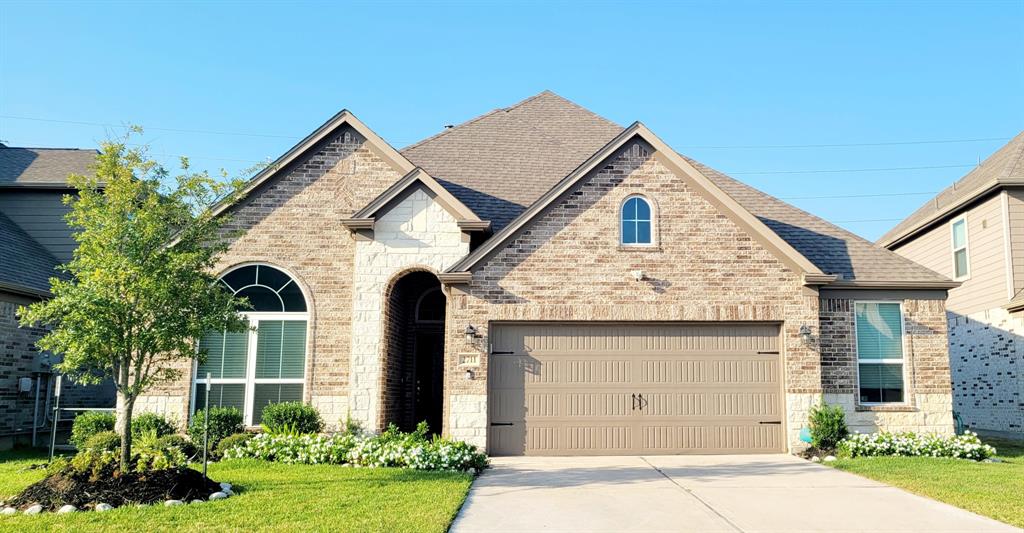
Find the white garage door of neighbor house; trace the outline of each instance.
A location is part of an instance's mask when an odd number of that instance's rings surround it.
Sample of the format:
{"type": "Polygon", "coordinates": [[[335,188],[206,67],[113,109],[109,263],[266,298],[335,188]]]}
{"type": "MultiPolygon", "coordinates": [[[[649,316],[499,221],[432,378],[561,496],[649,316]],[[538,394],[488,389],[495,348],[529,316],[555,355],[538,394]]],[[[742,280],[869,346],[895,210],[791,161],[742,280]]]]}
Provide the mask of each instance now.
{"type": "Polygon", "coordinates": [[[488,380],[489,412],[488,448],[491,455],[601,455],[771,453],[784,452],[781,358],[779,352],[779,325],[759,323],[576,323],[500,323],[492,325],[488,380]]]}

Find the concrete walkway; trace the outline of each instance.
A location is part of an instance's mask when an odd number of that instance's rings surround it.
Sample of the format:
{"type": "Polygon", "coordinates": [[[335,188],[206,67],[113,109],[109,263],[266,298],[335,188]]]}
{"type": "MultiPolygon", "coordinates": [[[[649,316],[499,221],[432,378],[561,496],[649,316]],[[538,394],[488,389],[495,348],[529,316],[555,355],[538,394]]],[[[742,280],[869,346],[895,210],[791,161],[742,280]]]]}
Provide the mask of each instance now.
{"type": "Polygon", "coordinates": [[[1016,528],[889,486],[786,455],[695,456],[500,458],[477,480],[451,530],[456,533],[492,531],[566,531],[611,532],[636,531],[749,532],[1021,532],[1016,528]]]}

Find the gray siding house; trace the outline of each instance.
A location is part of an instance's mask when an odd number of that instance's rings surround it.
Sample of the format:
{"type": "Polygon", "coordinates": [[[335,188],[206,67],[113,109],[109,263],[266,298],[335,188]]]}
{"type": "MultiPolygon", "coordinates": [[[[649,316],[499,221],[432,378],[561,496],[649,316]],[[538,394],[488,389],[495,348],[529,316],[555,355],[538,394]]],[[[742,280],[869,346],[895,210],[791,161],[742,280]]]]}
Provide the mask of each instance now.
{"type": "Polygon", "coordinates": [[[1015,433],[1024,436],[1024,280],[1024,136],[1022,132],[962,178],[933,198],[879,239],[878,244],[962,283],[959,287],[950,290],[947,305],[951,366],[954,396],[954,409],[968,426],[975,429],[1015,433]]]}
{"type": "MultiPolygon", "coordinates": [[[[0,450],[19,442],[29,442],[37,433],[48,433],[51,426],[54,375],[53,365],[59,362],[52,354],[40,353],[34,343],[46,332],[41,329],[18,327],[17,308],[50,296],[48,278],[58,275],[57,266],[71,259],[75,244],[64,218],[69,208],[62,203],[63,196],[75,192],[66,181],[70,173],[88,174],[96,156],[95,150],[8,147],[0,143],[0,450]]],[[[68,407],[112,407],[114,400],[112,384],[88,387],[68,384],[62,390],[61,403],[68,407]]]]}

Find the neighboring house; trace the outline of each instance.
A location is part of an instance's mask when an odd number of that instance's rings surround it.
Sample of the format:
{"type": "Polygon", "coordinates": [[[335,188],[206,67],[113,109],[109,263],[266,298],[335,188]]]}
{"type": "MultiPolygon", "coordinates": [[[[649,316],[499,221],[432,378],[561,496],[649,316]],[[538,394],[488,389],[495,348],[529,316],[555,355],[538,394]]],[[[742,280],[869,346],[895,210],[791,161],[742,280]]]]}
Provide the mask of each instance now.
{"type": "Polygon", "coordinates": [[[852,428],[952,432],[945,310],[946,291],[957,283],[679,154],[640,123],[621,127],[548,91],[510,107],[496,110],[397,151],[347,111],[341,111],[250,181],[245,199],[217,209],[237,231],[218,267],[226,288],[250,298],[252,333],[210,335],[201,341],[209,356],[202,365],[181,366],[185,378],[140,398],[137,409],[169,412],[183,417],[205,403],[206,375],[211,375],[210,403],[239,407],[249,425],[258,425],[265,405],[284,400],[310,401],[335,428],[349,417],[376,431],[392,423],[407,429],[423,419],[436,431],[486,447],[491,454],[596,454],[778,452],[796,449],[810,407],[822,398],[845,407],[852,428]]]}
{"type": "MultiPolygon", "coordinates": [[[[34,344],[46,330],[18,327],[17,307],[50,297],[48,278],[59,275],[56,266],[69,260],[76,245],[64,217],[69,208],[62,203],[63,196],[75,192],[67,183],[68,174],[87,174],[96,157],[96,151],[90,150],[10,147],[0,144],[0,449],[8,447],[18,440],[29,440],[34,428],[49,435],[52,419],[53,365],[60,361],[50,354],[40,353],[34,344]]],[[[61,402],[65,407],[112,407],[115,400],[112,385],[85,387],[68,384],[62,389],[61,402]]]]}
{"type": "Polygon", "coordinates": [[[1024,136],[1022,132],[965,176],[930,200],[880,239],[878,244],[931,269],[962,282],[961,286],[950,291],[947,303],[950,350],[955,409],[967,426],[978,429],[1024,433],[1024,290],[1024,136]]]}

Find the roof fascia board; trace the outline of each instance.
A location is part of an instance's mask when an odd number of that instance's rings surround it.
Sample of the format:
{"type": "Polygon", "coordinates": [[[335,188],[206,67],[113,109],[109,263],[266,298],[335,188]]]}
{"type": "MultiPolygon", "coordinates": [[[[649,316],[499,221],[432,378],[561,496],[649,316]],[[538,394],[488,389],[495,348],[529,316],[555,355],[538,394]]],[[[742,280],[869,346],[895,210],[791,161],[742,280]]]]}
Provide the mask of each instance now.
{"type": "Polygon", "coordinates": [[[20,285],[0,281],[0,289],[9,292],[34,297],[46,299],[52,297],[52,293],[49,291],[42,291],[20,285]]]}
{"type": "Polygon", "coordinates": [[[929,289],[948,290],[956,288],[960,286],[962,282],[950,281],[927,281],[917,282],[909,281],[897,282],[875,281],[846,281],[838,280],[824,286],[823,288],[848,289],[929,289]]]}
{"type": "Polygon", "coordinates": [[[900,245],[913,238],[923,231],[928,229],[943,219],[953,214],[971,204],[980,198],[1005,187],[1024,186],[1024,178],[996,178],[985,183],[970,194],[950,204],[917,224],[894,236],[884,241],[880,240],[877,244],[886,248],[891,249],[900,245]]]}
{"type": "MultiPolygon", "coordinates": [[[[246,196],[262,184],[278,174],[301,157],[310,149],[315,146],[344,124],[349,125],[361,135],[366,138],[372,149],[398,171],[405,173],[411,172],[416,167],[351,113],[347,110],[343,109],[265,168],[255,175],[243,188],[241,196],[246,196]]],[[[235,202],[224,201],[213,208],[212,213],[215,217],[230,208],[235,202]]]]}
{"type": "Polygon", "coordinates": [[[352,219],[373,219],[380,213],[386,210],[397,200],[405,197],[407,192],[419,184],[427,188],[434,198],[460,222],[484,224],[485,222],[489,227],[489,222],[482,221],[470,208],[460,201],[424,170],[417,167],[387,189],[353,215],[352,219]]]}
{"type": "Polygon", "coordinates": [[[511,223],[487,242],[461,261],[449,268],[447,272],[453,272],[469,270],[496,250],[538,215],[629,141],[637,136],[651,145],[657,157],[679,176],[685,179],[702,191],[704,196],[734,221],[761,242],[801,275],[810,275],[813,279],[828,276],[817,267],[679,155],[640,122],[634,122],[546,193],[511,223]]]}

